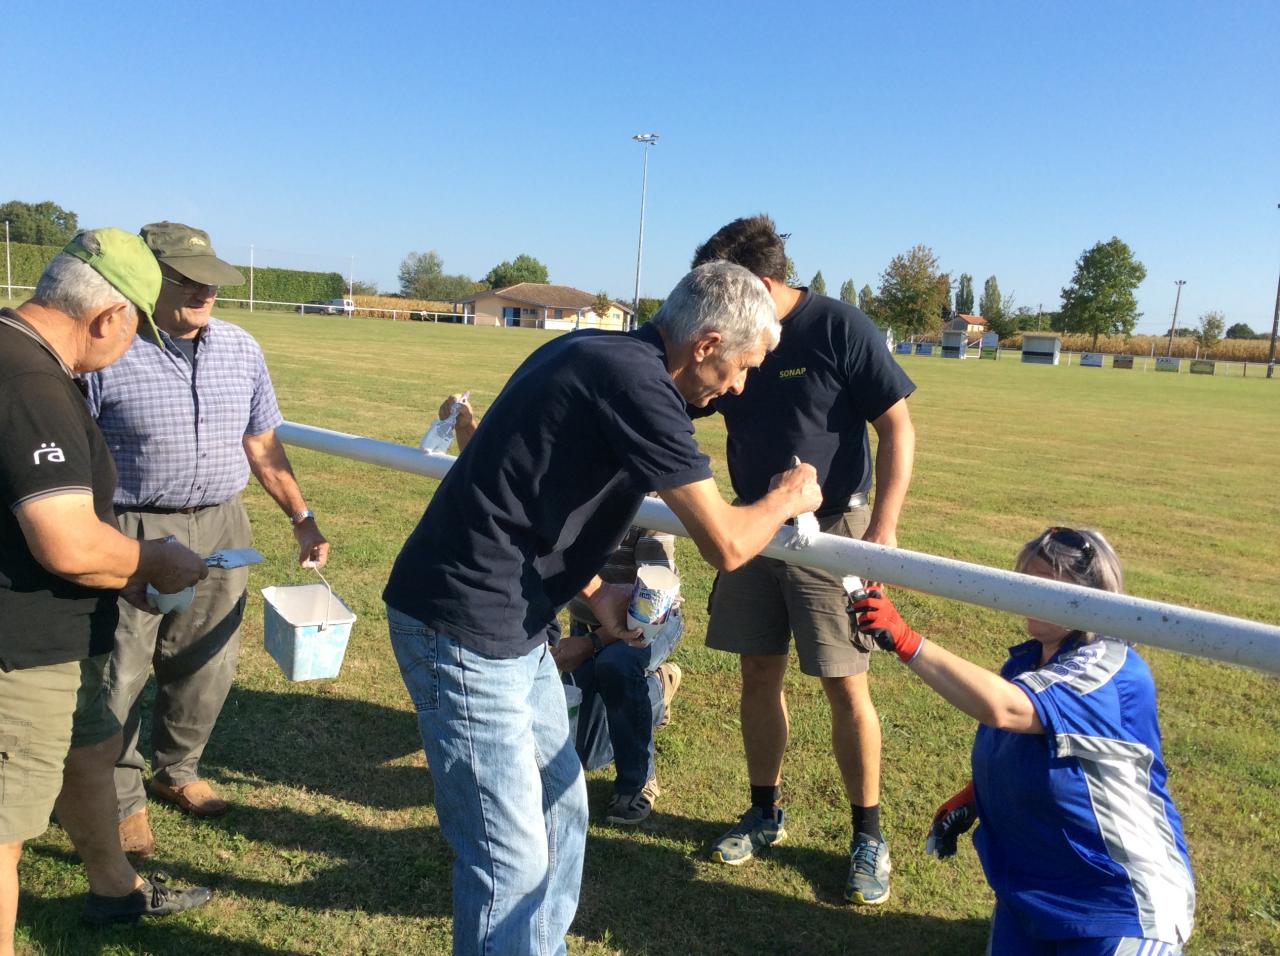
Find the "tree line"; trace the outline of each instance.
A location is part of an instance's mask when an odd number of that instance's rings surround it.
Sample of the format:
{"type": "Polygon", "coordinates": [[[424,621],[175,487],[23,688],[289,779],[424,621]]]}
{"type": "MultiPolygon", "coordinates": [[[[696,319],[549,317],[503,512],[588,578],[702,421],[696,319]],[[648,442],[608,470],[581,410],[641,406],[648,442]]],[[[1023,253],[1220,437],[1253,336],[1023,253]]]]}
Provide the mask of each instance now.
{"type": "MultiPolygon", "coordinates": [[[[1099,335],[1131,335],[1142,313],[1137,311],[1136,290],[1148,272],[1125,242],[1115,237],[1085,250],[1077,260],[1071,282],[1062,289],[1060,309],[1048,313],[1016,305],[1012,295],[1002,294],[996,276],[986,278],[976,311],[1002,340],[1024,331],[1041,330],[1047,322],[1050,331],[1093,335],[1095,346],[1099,335]]],[[[866,284],[858,291],[851,277],[841,284],[838,298],[861,309],[879,325],[892,329],[897,337],[934,335],[955,315],[974,315],[974,277],[964,272],[953,282],[950,272],[943,272],[931,247],[918,245],[892,259],[880,276],[877,291],[866,284]]],[[[438,251],[406,254],[399,268],[400,295],[411,298],[444,301],[460,299],[488,289],[500,289],[523,282],[549,283],[549,268],[533,256],[523,253],[494,265],[482,279],[447,273],[438,251]]],[[[63,246],[78,230],[78,215],[50,201],[31,203],[16,200],[0,204],[0,221],[8,221],[11,242],[52,246],[63,246]]],[[[1213,310],[1200,315],[1196,325],[1169,330],[1171,335],[1194,336],[1205,350],[1223,339],[1266,338],[1243,322],[1229,325],[1223,313],[1213,310]]],[[[645,299],[638,303],[637,320],[646,322],[661,305],[661,299],[645,299]]],[[[828,287],[820,269],[807,284],[813,293],[825,295],[828,287]]],[[[788,256],[786,281],[795,287],[802,284],[794,262],[788,256]]],[[[358,294],[378,294],[373,283],[355,282],[352,290],[358,294]]],[[[608,296],[603,291],[596,297],[603,308],[608,296]]]]}
{"type": "MultiPolygon", "coordinates": [[[[857,294],[852,278],[840,286],[840,300],[857,306],[882,327],[891,328],[898,337],[934,335],[954,316],[979,314],[1003,341],[1021,332],[1045,329],[1061,333],[1092,335],[1095,348],[1100,335],[1131,336],[1141,313],[1137,310],[1136,291],[1148,272],[1126,243],[1115,237],[1086,249],[1077,260],[1071,282],[1061,290],[1061,306],[1052,313],[1017,305],[1012,295],[1002,293],[995,275],[986,279],[974,313],[974,278],[966,272],[953,281],[951,274],[942,270],[933,249],[921,244],[893,258],[881,275],[878,291],[865,284],[857,294]]],[[[1263,338],[1241,322],[1227,327],[1225,316],[1216,310],[1203,313],[1194,327],[1173,330],[1176,335],[1194,335],[1203,350],[1211,348],[1225,337],[1230,339],[1263,338]]],[[[813,292],[825,293],[825,282],[820,269],[809,284],[813,292]]]]}

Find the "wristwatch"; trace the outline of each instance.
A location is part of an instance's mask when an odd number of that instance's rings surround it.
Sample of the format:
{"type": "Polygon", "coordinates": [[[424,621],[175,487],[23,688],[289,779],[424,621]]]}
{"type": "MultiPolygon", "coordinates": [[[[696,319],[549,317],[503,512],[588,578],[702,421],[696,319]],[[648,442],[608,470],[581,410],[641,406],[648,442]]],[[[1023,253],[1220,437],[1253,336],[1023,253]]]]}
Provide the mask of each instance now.
{"type": "Polygon", "coordinates": [[[593,649],[593,656],[598,655],[602,651],[604,646],[598,634],[594,629],[588,633],[593,649]]]}
{"type": "Polygon", "coordinates": [[[307,519],[315,519],[315,513],[310,510],[305,510],[294,514],[290,518],[291,524],[296,527],[307,519]]]}

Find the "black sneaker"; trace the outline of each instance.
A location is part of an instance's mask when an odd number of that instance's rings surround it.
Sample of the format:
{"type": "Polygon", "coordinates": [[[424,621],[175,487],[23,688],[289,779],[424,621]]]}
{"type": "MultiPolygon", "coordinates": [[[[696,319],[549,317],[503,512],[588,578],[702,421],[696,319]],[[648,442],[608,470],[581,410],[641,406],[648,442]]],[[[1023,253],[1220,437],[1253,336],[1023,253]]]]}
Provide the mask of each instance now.
{"type": "Polygon", "coordinates": [[[133,922],[144,916],[162,916],[184,911],[205,904],[210,898],[213,891],[204,887],[173,888],[167,885],[166,877],[161,874],[155,874],[140,887],[122,897],[103,896],[90,892],[82,912],[82,920],[92,925],[103,925],[122,922],[133,922]]]}

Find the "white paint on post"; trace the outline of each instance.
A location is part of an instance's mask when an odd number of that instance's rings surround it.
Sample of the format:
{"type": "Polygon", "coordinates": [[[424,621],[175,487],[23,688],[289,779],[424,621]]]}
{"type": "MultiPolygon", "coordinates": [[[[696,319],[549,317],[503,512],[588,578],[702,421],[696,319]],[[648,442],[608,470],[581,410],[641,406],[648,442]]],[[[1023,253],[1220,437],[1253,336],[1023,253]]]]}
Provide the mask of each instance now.
{"type": "MultiPolygon", "coordinates": [[[[782,528],[763,553],[787,562],[826,570],[839,577],[849,574],[934,595],[1205,658],[1280,674],[1280,627],[1234,617],[1056,582],[950,559],[820,533],[802,552],[786,548],[793,529],[782,528]]],[[[286,421],[275,434],[287,444],[415,474],[443,478],[454,461],[453,456],[422,453],[415,448],[286,421]]],[[[645,498],[635,519],[643,526],[687,536],[677,517],[659,499],[645,498]]]]}

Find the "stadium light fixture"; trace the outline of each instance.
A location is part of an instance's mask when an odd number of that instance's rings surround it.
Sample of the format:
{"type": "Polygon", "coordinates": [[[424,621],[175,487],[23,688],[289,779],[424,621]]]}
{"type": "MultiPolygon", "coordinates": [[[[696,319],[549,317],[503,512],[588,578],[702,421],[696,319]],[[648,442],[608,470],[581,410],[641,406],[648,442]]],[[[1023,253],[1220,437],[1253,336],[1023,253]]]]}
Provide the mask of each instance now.
{"type": "Polygon", "coordinates": [[[638,326],[639,297],[644,231],[645,211],[647,188],[647,162],[650,148],[658,142],[660,134],[653,132],[634,135],[632,139],[644,146],[644,157],[638,243],[633,302],[633,311],[629,326],[633,329],[638,326]]]}

